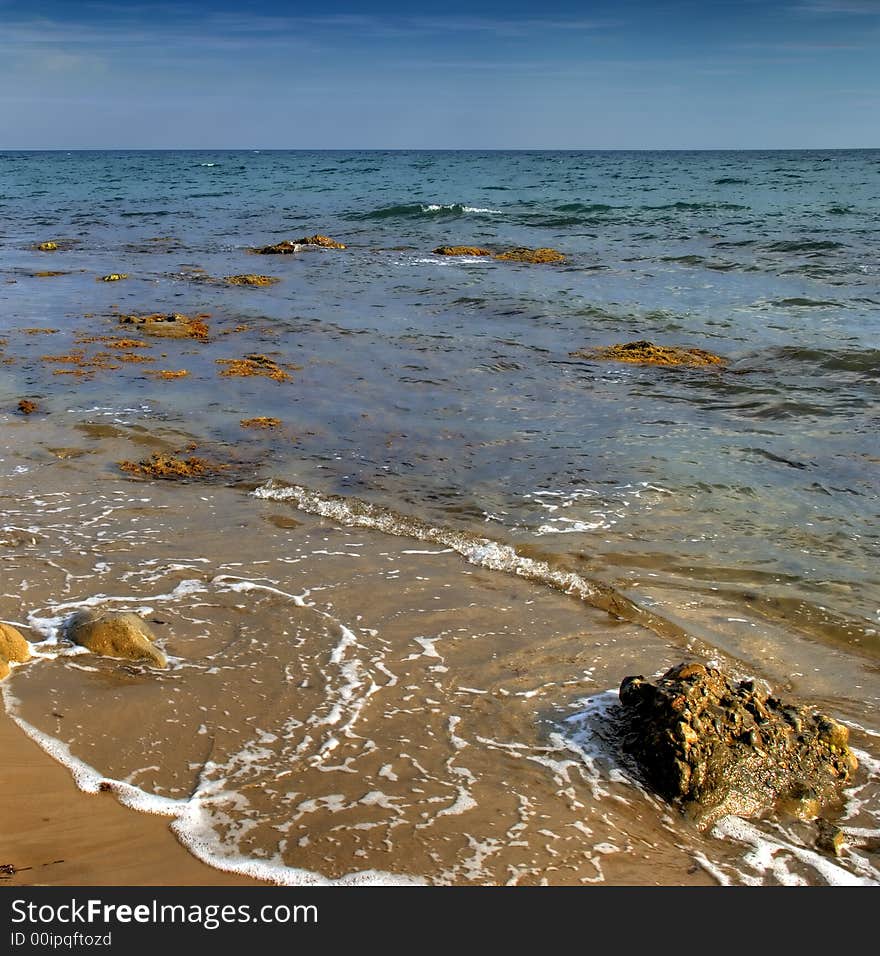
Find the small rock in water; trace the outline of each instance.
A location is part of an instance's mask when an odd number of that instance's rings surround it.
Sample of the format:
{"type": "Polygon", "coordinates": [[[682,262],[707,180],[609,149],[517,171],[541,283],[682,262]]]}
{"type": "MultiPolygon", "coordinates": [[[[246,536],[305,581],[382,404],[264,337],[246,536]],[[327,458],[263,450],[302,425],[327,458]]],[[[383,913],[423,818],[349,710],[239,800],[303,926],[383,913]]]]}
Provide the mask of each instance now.
{"type": "Polygon", "coordinates": [[[18,403],[17,407],[19,412],[24,415],[29,415],[35,412],[40,408],[37,402],[29,399],[21,399],[18,403]]]}
{"type": "Polygon", "coordinates": [[[67,640],[85,647],[93,653],[114,658],[145,662],[153,666],[163,668],[167,666],[167,658],[153,643],[155,638],[148,624],[136,614],[128,612],[114,612],[88,609],[76,612],[65,624],[64,633],[67,640]]]}
{"type": "Polygon", "coordinates": [[[108,282],[120,281],[128,278],[128,274],[118,273],[112,273],[107,275],[106,275],[99,278],[99,281],[108,282]]]}
{"type": "Polygon", "coordinates": [[[18,630],[10,625],[0,622],[0,681],[10,674],[10,662],[23,663],[31,658],[30,646],[27,641],[18,630]]]}
{"type": "Polygon", "coordinates": [[[840,788],[849,781],[858,764],[848,745],[848,729],[828,717],[760,693],[752,681],[732,682],[716,669],[691,662],[673,667],[654,683],[638,675],[624,678],[620,690],[624,724],[623,749],[634,757],[648,782],[660,795],[692,815],[701,827],[709,826],[727,813],[747,817],[774,810],[813,819],[822,807],[840,802],[840,788]]]}

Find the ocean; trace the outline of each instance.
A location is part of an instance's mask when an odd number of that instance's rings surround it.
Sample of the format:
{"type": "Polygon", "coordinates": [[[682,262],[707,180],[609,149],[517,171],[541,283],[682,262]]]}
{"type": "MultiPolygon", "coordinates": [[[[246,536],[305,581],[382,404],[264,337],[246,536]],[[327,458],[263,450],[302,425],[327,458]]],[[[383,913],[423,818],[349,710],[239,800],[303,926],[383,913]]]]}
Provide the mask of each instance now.
{"type": "Polygon", "coordinates": [[[182,843],[210,864],[284,882],[575,883],[877,883],[880,827],[880,404],[880,151],[554,152],[215,151],[0,152],[0,560],[0,619],[28,630],[38,656],[1,685],[7,711],[90,790],[110,780],[123,803],[166,815],[182,843]],[[862,766],[840,812],[853,840],[840,859],[817,852],[812,822],[726,818],[706,833],[661,803],[615,755],[604,718],[623,676],[656,674],[682,659],[705,660],[817,707],[848,725],[862,766]],[[82,653],[58,639],[63,618],[84,605],[139,611],[151,619],[172,666],[161,673],[82,653]],[[587,350],[638,340],[712,351],[728,361],[719,368],[670,368],[595,361],[587,350]],[[195,456],[217,467],[191,482],[149,481],[119,467],[156,454],[195,456]],[[539,264],[433,254],[440,245],[557,248],[564,262],[539,264]],[[155,313],[197,316],[207,331],[194,338],[151,338],[121,318],[155,313]],[[260,257],[252,249],[320,232],[347,246],[260,257]],[[230,286],[222,278],[251,272],[279,279],[268,287],[230,286]],[[251,375],[226,374],[249,355],[251,375]],[[22,398],[38,403],[33,415],[16,411],[22,398]]]}

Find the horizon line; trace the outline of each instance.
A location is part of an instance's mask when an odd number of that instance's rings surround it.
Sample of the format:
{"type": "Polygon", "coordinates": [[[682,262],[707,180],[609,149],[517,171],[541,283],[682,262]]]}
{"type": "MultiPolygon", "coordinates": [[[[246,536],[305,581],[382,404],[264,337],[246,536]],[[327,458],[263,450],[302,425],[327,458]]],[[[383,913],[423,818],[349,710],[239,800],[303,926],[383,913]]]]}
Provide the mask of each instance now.
{"type": "Polygon", "coordinates": [[[642,146],[634,147],[612,146],[441,146],[211,146],[0,146],[0,152],[93,152],[116,151],[148,152],[219,151],[238,152],[243,151],[260,152],[264,151],[279,152],[528,152],[709,152],[814,151],[818,152],[845,151],[864,151],[879,150],[880,146],[642,146]]]}

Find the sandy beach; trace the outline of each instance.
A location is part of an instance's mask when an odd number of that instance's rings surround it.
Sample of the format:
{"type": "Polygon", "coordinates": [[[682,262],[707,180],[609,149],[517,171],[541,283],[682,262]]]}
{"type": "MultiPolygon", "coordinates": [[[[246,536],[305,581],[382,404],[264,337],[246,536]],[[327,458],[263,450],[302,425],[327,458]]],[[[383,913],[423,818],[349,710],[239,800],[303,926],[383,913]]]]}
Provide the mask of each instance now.
{"type": "Polygon", "coordinates": [[[4,826],[0,841],[0,886],[30,885],[119,886],[136,885],[257,885],[257,881],[204,865],[183,848],[170,831],[167,818],[134,812],[120,805],[111,793],[85,794],[77,788],[68,771],[39,748],[6,714],[0,714],[0,753],[4,754],[0,771],[0,791],[3,795],[4,826]]]}

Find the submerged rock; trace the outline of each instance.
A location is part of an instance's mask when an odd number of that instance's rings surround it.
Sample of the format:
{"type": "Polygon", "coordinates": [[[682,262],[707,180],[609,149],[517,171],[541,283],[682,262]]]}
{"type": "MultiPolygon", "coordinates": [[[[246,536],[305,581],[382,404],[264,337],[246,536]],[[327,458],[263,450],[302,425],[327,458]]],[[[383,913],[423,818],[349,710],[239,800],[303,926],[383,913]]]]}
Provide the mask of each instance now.
{"type": "Polygon", "coordinates": [[[30,645],[18,630],[10,625],[0,622],[0,663],[7,664],[11,662],[22,663],[30,659],[31,655],[30,645]]]}
{"type": "Polygon", "coordinates": [[[72,642],[85,647],[93,653],[114,658],[145,662],[153,666],[163,668],[167,666],[167,658],[154,644],[155,637],[146,622],[135,613],[123,613],[89,609],[77,612],[65,623],[65,637],[72,642]]]}
{"type": "Polygon", "coordinates": [[[774,810],[814,819],[825,805],[839,803],[841,787],[846,784],[859,764],[848,746],[848,730],[843,725],[807,707],[800,707],[761,693],[752,681],[732,682],[716,669],[695,663],[674,666],[654,683],[638,675],[624,678],[620,690],[624,725],[623,750],[634,757],[649,784],[663,797],[693,816],[702,828],[729,814],[747,817],[774,810]]]}
{"type": "Polygon", "coordinates": [[[494,255],[491,251],[480,247],[466,246],[440,246],[433,250],[433,254],[444,256],[459,256],[490,257],[494,255]]]}
{"type": "Polygon", "coordinates": [[[162,313],[143,315],[127,315],[119,318],[120,324],[135,326],[143,333],[154,336],[172,338],[187,338],[205,342],[208,337],[208,327],[202,316],[190,317],[177,313],[166,314],[162,313]]]}
{"type": "Polygon", "coordinates": [[[570,353],[572,357],[593,360],[617,361],[626,363],[665,366],[710,367],[726,365],[728,360],[723,357],[701,349],[657,345],[646,340],[639,340],[627,343],[581,350],[570,353]]]}
{"type": "Polygon", "coordinates": [[[550,248],[541,248],[533,249],[525,247],[518,247],[495,256],[497,260],[513,261],[537,264],[563,262],[566,256],[557,250],[550,248]]]}
{"type": "Polygon", "coordinates": [[[29,415],[35,412],[39,409],[39,404],[35,401],[28,399],[22,399],[18,402],[17,409],[23,415],[29,415]]]}

